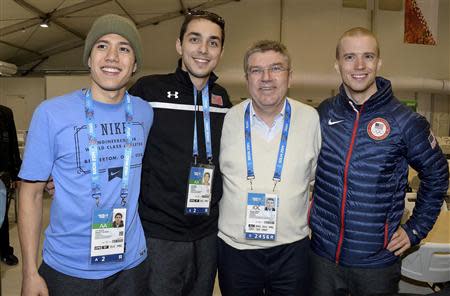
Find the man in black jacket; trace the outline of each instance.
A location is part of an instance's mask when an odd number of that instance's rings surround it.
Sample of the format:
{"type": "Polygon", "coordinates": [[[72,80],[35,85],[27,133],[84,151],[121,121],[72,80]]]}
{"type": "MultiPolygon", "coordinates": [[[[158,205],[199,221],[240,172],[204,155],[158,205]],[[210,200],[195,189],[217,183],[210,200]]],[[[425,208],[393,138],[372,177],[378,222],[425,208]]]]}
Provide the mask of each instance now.
{"type": "MultiPolygon", "coordinates": [[[[0,105],[0,179],[8,190],[14,190],[17,183],[17,176],[21,163],[16,130],[12,110],[7,107],[0,105]]],[[[9,234],[8,212],[6,210],[4,221],[0,229],[0,260],[8,265],[15,265],[18,263],[18,259],[14,254],[13,249],[10,245],[9,234]]]]}
{"type": "Polygon", "coordinates": [[[212,294],[216,270],[216,252],[218,209],[218,202],[222,195],[222,180],[218,162],[220,139],[224,115],[231,106],[226,90],[214,82],[218,79],[212,72],[216,67],[223,52],[224,34],[224,21],[220,16],[204,11],[193,11],[187,14],[181,28],[179,38],[176,43],[176,48],[181,58],[175,73],[147,76],[142,78],[130,89],[130,93],[149,101],[154,109],[154,121],[149,136],[144,156],[139,210],[147,240],[150,267],[149,286],[152,295],[192,295],[199,296],[212,294]],[[202,184],[202,178],[205,173],[209,173],[211,178],[209,186],[202,184]]]}

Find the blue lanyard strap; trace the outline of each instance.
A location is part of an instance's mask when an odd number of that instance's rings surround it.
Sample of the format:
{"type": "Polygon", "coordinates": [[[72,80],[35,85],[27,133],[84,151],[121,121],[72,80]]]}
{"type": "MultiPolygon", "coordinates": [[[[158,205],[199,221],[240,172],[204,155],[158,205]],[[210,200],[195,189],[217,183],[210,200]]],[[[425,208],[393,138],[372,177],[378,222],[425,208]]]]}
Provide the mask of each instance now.
{"type": "MultiPolygon", "coordinates": [[[[98,169],[98,144],[95,131],[95,126],[93,102],[92,94],[90,90],[88,90],[85,95],[85,114],[88,131],[88,139],[89,151],[91,166],[91,192],[92,196],[96,201],[98,207],[101,195],[100,180],[98,169]]],[[[125,98],[126,103],[125,112],[125,120],[126,118],[125,128],[126,140],[124,152],[124,157],[122,181],[120,196],[122,200],[122,206],[125,206],[128,193],[128,189],[132,150],[132,142],[131,127],[133,119],[133,110],[130,95],[126,91],[125,98]]]]}
{"type": "MultiPolygon", "coordinates": [[[[209,92],[208,83],[201,92],[202,94],[203,119],[204,123],[204,132],[206,152],[207,158],[211,164],[213,155],[212,154],[211,134],[210,117],[209,92]]],[[[195,107],[194,124],[193,150],[194,163],[199,155],[198,146],[197,123],[197,116],[196,118],[198,108],[197,101],[198,92],[194,85],[194,103],[195,107]]]]}
{"type": "MultiPolygon", "coordinates": [[[[290,125],[291,112],[291,108],[290,104],[288,100],[286,100],[285,113],[282,133],[276,163],[275,170],[273,178],[274,184],[274,191],[276,185],[281,179],[281,175],[283,167],[288,137],[290,125]]],[[[255,177],[253,165],[251,134],[250,109],[251,102],[246,107],[244,118],[245,142],[246,159],[247,167],[247,178],[250,182],[251,188],[253,191],[252,181],[255,177]]]]}
{"type": "Polygon", "coordinates": [[[253,166],[252,145],[251,138],[251,132],[250,111],[250,107],[251,103],[249,103],[246,109],[244,118],[245,142],[246,159],[247,165],[247,178],[251,183],[252,181],[251,180],[255,179],[254,171],[253,166]]]}

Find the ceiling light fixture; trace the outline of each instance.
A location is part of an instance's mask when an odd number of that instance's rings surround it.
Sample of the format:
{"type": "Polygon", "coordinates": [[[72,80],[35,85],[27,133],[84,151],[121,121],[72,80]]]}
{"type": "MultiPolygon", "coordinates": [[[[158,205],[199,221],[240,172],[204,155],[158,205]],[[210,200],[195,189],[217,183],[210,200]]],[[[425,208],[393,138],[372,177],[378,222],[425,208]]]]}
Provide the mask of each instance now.
{"type": "Polygon", "coordinates": [[[49,26],[49,19],[44,19],[43,21],[39,26],[43,28],[48,28],[49,26]]]}

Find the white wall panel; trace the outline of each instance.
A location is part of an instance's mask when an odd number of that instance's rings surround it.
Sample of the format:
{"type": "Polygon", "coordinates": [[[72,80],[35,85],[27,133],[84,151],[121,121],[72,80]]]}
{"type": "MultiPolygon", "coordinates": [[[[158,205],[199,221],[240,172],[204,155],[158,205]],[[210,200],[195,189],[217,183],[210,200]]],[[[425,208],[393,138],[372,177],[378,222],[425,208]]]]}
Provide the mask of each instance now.
{"type": "Polygon", "coordinates": [[[4,77],[0,77],[0,104],[10,107],[13,111],[17,130],[27,130],[34,110],[40,102],[44,101],[45,95],[45,84],[43,78],[24,78],[4,77]]]}

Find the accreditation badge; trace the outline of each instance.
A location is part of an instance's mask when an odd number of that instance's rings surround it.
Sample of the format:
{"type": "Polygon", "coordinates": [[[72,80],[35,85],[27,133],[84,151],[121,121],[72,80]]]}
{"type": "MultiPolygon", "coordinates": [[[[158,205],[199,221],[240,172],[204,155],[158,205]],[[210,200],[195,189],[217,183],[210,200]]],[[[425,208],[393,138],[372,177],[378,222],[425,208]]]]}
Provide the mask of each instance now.
{"type": "Polygon", "coordinates": [[[185,214],[190,215],[209,215],[212,190],[212,186],[214,173],[214,165],[204,164],[193,164],[190,169],[188,184],[187,195],[187,200],[185,210],[185,214]]]}
{"type": "Polygon", "coordinates": [[[126,212],[126,208],[115,208],[113,209],[95,209],[93,215],[91,231],[91,249],[90,260],[91,264],[97,264],[101,263],[122,261],[124,259],[125,247],[125,232],[126,212]]]}
{"type": "Polygon", "coordinates": [[[253,240],[269,240],[271,241],[276,240],[277,218],[279,197],[277,193],[264,193],[248,192],[247,199],[247,204],[245,228],[245,233],[246,239],[253,240]]]}

